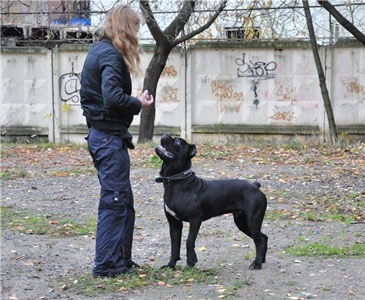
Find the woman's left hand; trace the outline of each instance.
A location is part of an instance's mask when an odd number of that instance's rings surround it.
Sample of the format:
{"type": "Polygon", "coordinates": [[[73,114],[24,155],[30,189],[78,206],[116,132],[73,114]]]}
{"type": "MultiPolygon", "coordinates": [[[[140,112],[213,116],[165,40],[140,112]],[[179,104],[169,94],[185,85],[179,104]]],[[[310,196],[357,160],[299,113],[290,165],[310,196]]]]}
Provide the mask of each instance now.
{"type": "Polygon", "coordinates": [[[140,99],[143,108],[151,105],[154,101],[154,98],[151,94],[150,96],[147,90],[145,90],[139,99],[140,99]]]}

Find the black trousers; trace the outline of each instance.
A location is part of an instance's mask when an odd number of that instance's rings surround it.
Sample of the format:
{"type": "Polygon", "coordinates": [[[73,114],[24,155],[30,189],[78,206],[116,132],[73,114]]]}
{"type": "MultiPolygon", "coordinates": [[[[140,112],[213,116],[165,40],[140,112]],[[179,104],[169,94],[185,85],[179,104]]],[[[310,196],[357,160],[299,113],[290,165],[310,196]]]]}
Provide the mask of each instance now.
{"type": "Polygon", "coordinates": [[[119,134],[113,132],[103,131],[91,128],[87,139],[90,153],[97,171],[101,188],[98,212],[98,218],[96,239],[95,262],[93,272],[97,274],[108,273],[114,269],[123,267],[132,263],[132,244],[135,219],[134,200],[130,182],[130,160],[127,146],[119,134]]]}

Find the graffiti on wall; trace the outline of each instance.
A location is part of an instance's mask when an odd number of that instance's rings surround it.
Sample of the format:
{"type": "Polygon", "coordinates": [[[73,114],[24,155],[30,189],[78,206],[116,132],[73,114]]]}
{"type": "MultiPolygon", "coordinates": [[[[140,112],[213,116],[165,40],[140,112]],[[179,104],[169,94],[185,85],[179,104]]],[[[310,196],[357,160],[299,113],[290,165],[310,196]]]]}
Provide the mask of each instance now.
{"type": "Polygon", "coordinates": [[[161,102],[178,102],[178,98],[177,93],[178,95],[178,89],[167,84],[161,88],[160,92],[161,102]]]}
{"type": "Polygon", "coordinates": [[[275,77],[275,73],[274,72],[276,69],[277,65],[275,61],[263,62],[265,61],[251,61],[253,60],[246,61],[246,53],[242,53],[242,58],[240,57],[235,59],[235,62],[238,67],[237,70],[237,76],[240,77],[250,77],[266,79],[270,79],[275,77]]]}
{"type": "Polygon", "coordinates": [[[250,89],[254,92],[254,98],[253,103],[257,109],[260,102],[258,95],[258,86],[261,80],[271,79],[275,78],[275,72],[277,65],[275,61],[269,61],[267,62],[259,60],[247,59],[246,57],[246,53],[242,53],[242,57],[238,57],[234,60],[237,66],[237,76],[240,78],[246,77],[249,78],[255,78],[252,80],[250,80],[251,85],[250,89]]]}
{"type": "Polygon", "coordinates": [[[293,106],[297,104],[296,93],[296,87],[290,86],[292,85],[286,86],[284,84],[280,84],[276,91],[276,100],[279,102],[291,103],[288,105],[283,107],[281,106],[275,106],[272,115],[268,117],[276,123],[293,123],[296,121],[295,112],[292,111],[293,106]]]}
{"type": "Polygon", "coordinates": [[[227,112],[239,112],[240,110],[242,101],[244,100],[242,92],[237,92],[232,85],[228,84],[225,82],[221,80],[213,80],[212,83],[212,92],[215,96],[219,98],[220,102],[220,111],[222,112],[226,111],[227,112]]]}
{"type": "Polygon", "coordinates": [[[161,77],[175,77],[177,74],[177,72],[174,66],[172,65],[170,66],[165,66],[165,67],[162,72],[161,75],[161,77]]]}
{"type": "MultiPolygon", "coordinates": [[[[159,94],[160,100],[159,102],[178,102],[178,88],[176,88],[171,85],[167,82],[165,84],[160,90],[159,94]]],[[[174,66],[170,65],[171,66],[165,66],[161,74],[161,77],[175,77],[177,76],[177,72],[174,66]]]]}
{"type": "Polygon", "coordinates": [[[351,77],[345,77],[341,79],[343,85],[345,85],[347,92],[352,93],[358,94],[365,95],[365,85],[363,85],[359,83],[357,78],[351,77]]]}
{"type": "Polygon", "coordinates": [[[255,96],[254,99],[253,103],[256,107],[256,109],[257,109],[260,102],[258,98],[257,90],[258,88],[258,84],[261,82],[258,80],[252,80],[250,81],[252,85],[251,85],[250,89],[253,91],[255,96]]]}
{"type": "Polygon", "coordinates": [[[296,113],[292,111],[291,107],[281,107],[275,106],[273,110],[273,113],[269,118],[275,121],[279,122],[292,123],[296,120],[295,114],[296,113]]]}
{"type": "MultiPolygon", "coordinates": [[[[70,105],[80,105],[80,97],[79,93],[80,89],[80,85],[81,73],[74,73],[74,63],[75,62],[71,61],[72,69],[70,73],[66,73],[59,77],[59,96],[61,101],[65,102],[70,105]]],[[[166,102],[177,101],[177,93],[178,89],[168,85],[165,85],[161,90],[161,94],[162,102],[166,102]]],[[[174,66],[168,66],[164,68],[161,76],[174,77],[177,75],[177,71],[176,71],[174,66]]],[[[138,92],[142,93],[142,88],[138,92]]]]}
{"type": "Polygon", "coordinates": [[[296,88],[291,86],[289,87],[281,85],[280,85],[277,90],[276,95],[277,97],[277,101],[283,102],[286,101],[291,102],[292,105],[294,105],[297,103],[296,94],[296,88]]]}
{"type": "Polygon", "coordinates": [[[79,93],[80,89],[80,84],[81,74],[79,73],[75,73],[74,70],[74,66],[72,62],[72,70],[70,73],[66,73],[59,77],[59,94],[61,101],[68,103],[70,105],[79,105],[80,103],[80,97],[79,93]]]}

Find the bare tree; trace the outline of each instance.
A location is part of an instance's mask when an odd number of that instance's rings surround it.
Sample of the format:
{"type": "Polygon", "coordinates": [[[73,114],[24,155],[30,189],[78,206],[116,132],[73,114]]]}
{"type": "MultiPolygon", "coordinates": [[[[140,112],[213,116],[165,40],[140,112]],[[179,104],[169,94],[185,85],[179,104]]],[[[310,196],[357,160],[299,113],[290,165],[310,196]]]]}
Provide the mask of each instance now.
{"type": "MultiPolygon", "coordinates": [[[[156,43],[153,56],[146,70],[146,71],[143,83],[143,90],[148,90],[154,97],[156,103],[156,93],[158,81],[165,66],[169,55],[172,49],[181,43],[192,38],[207,29],[216,19],[226,6],[227,1],[222,1],[220,5],[204,24],[198,28],[184,35],[184,28],[187,23],[194,12],[196,1],[184,1],[181,8],[171,23],[163,30],[159,26],[156,21],[154,14],[151,9],[149,1],[139,0],[140,6],[148,27],[156,43]]],[[[154,131],[155,109],[155,103],[142,111],[140,122],[138,143],[141,143],[152,140],[154,131]]]]}
{"type": "Polygon", "coordinates": [[[328,0],[326,1],[317,1],[320,5],[326,9],[339,23],[355,37],[358,41],[364,45],[365,45],[365,35],[355,26],[342,15],[328,0]]]}
{"type": "Polygon", "coordinates": [[[338,139],[337,129],[332,109],[332,107],[327,87],[326,82],[325,74],[324,73],[319,54],[316,38],[313,26],[312,18],[308,2],[308,0],[303,0],[303,5],[305,13],[306,19],[310,40],[312,50],[318,74],[320,87],[328,120],[330,130],[331,140],[331,144],[336,144],[338,139]]]}

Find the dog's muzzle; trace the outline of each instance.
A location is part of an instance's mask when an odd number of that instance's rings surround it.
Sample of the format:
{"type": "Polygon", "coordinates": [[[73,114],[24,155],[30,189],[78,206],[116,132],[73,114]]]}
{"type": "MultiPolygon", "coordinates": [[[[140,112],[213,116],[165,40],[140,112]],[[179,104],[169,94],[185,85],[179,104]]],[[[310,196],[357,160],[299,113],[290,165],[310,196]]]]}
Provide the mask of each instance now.
{"type": "Polygon", "coordinates": [[[156,147],[161,154],[163,154],[163,156],[164,156],[171,159],[174,158],[174,155],[170,152],[164,147],[161,145],[159,145],[156,147]]]}

